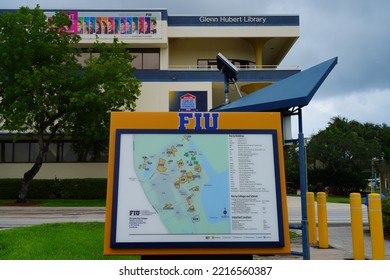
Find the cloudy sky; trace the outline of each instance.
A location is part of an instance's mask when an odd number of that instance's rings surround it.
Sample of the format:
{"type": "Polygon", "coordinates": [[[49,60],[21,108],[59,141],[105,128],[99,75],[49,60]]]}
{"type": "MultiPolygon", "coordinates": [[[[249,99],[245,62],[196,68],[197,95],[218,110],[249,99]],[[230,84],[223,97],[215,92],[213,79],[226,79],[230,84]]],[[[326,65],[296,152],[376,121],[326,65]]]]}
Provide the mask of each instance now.
{"type": "Polygon", "coordinates": [[[297,65],[303,70],[334,57],[338,56],[338,63],[315,95],[310,104],[303,109],[304,130],[305,136],[309,136],[325,128],[332,117],[338,116],[363,123],[367,122],[390,125],[390,33],[389,22],[390,0],[330,0],[324,1],[302,0],[243,0],[239,1],[227,0],[198,0],[194,1],[180,0],[145,0],[141,1],[125,0],[23,0],[1,0],[0,9],[15,8],[23,6],[35,7],[37,3],[44,9],[125,9],[148,8],[167,8],[169,14],[204,15],[299,15],[301,36],[284,60],[281,65],[292,66],[297,65]]]}

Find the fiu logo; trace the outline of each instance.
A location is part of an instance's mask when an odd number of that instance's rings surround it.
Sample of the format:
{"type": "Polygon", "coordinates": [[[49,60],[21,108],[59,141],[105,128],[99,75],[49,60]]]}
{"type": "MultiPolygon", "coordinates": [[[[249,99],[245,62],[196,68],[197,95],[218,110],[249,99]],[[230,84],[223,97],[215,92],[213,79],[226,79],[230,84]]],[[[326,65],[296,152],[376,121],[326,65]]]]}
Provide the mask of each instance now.
{"type": "Polygon", "coordinates": [[[179,120],[179,125],[178,129],[183,130],[189,129],[200,130],[204,129],[205,130],[214,130],[218,129],[219,115],[219,113],[195,113],[190,112],[186,113],[180,113],[178,114],[179,120]]]}
{"type": "Polygon", "coordinates": [[[138,210],[130,210],[129,212],[129,216],[139,216],[140,215],[140,211],[138,210]]]}

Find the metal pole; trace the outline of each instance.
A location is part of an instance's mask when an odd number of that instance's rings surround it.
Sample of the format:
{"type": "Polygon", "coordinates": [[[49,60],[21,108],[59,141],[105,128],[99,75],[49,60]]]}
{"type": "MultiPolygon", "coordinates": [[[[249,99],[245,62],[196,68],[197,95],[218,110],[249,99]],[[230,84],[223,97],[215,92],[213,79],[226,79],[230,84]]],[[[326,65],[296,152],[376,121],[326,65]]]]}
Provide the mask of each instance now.
{"type": "Polygon", "coordinates": [[[224,76],[224,84],[225,100],[225,104],[229,104],[230,103],[229,92],[229,77],[227,73],[225,73],[224,76]]]}
{"type": "Polygon", "coordinates": [[[302,111],[300,107],[298,111],[299,129],[298,137],[299,145],[299,164],[300,178],[301,200],[301,210],[302,222],[301,220],[302,228],[302,240],[303,260],[310,260],[310,249],[308,239],[308,231],[307,208],[306,198],[307,188],[307,173],[306,158],[305,143],[303,131],[302,111]]]}
{"type": "Polygon", "coordinates": [[[374,159],[371,160],[372,167],[372,171],[371,186],[371,193],[374,193],[375,192],[374,183],[374,159]]]}

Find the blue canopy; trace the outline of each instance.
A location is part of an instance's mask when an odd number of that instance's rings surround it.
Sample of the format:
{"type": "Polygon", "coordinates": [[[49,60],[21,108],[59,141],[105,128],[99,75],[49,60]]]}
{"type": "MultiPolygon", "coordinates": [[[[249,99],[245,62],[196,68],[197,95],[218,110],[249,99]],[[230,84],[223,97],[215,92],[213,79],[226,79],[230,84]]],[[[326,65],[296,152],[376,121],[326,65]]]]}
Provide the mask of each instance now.
{"type": "Polygon", "coordinates": [[[318,89],[337,63],[337,57],[334,58],[329,60],[275,83],[263,89],[254,92],[246,96],[236,100],[228,104],[212,109],[212,111],[219,112],[227,111],[236,112],[267,112],[271,111],[276,112],[280,112],[285,111],[293,107],[302,107],[307,106],[318,89]]]}

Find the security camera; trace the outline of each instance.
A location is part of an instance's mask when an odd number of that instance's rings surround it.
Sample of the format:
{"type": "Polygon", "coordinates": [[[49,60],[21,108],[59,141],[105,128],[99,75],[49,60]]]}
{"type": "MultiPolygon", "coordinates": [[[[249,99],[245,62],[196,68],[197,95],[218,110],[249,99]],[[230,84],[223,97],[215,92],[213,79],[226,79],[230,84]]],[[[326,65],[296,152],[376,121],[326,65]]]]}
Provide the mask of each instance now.
{"type": "Polygon", "coordinates": [[[220,53],[218,53],[216,59],[217,57],[217,65],[218,69],[226,75],[227,75],[230,80],[235,81],[238,79],[238,73],[239,71],[237,67],[233,64],[224,56],[220,53]]]}

